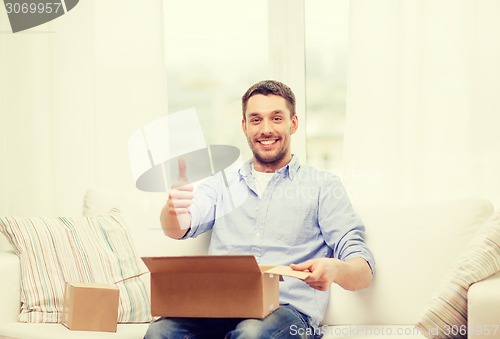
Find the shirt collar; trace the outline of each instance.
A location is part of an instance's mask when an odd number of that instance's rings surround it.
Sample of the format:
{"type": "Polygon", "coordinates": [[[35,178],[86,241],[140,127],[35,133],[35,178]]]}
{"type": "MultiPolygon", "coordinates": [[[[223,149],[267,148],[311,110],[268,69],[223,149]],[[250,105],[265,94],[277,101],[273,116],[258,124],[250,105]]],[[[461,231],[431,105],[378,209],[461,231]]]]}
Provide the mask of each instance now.
{"type": "MultiPolygon", "coordinates": [[[[299,160],[296,155],[292,155],[292,158],[289,163],[280,169],[275,172],[285,177],[288,176],[292,181],[301,165],[299,160]]],[[[253,159],[251,159],[246,162],[243,165],[239,170],[240,177],[245,177],[249,176],[252,172],[253,166],[253,159]]]]}

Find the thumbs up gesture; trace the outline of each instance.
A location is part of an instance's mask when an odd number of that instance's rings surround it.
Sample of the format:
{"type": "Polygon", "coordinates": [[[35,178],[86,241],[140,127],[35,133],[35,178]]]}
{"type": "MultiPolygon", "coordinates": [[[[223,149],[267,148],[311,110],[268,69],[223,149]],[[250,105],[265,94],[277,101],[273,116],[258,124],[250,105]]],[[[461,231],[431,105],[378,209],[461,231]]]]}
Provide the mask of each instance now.
{"type": "Polygon", "coordinates": [[[169,209],[171,214],[180,215],[189,213],[189,206],[191,205],[191,201],[193,197],[193,185],[188,184],[188,180],[186,172],[186,163],[184,157],[178,157],[178,176],[177,181],[173,183],[172,188],[169,193],[169,201],[170,199],[169,209]]]}
{"type": "Polygon", "coordinates": [[[178,157],[178,176],[177,181],[173,184],[169,194],[167,202],[162,211],[160,219],[164,233],[173,238],[181,238],[187,231],[191,223],[191,218],[189,211],[193,197],[193,185],[188,183],[188,180],[186,170],[186,163],[184,157],[178,157]]]}

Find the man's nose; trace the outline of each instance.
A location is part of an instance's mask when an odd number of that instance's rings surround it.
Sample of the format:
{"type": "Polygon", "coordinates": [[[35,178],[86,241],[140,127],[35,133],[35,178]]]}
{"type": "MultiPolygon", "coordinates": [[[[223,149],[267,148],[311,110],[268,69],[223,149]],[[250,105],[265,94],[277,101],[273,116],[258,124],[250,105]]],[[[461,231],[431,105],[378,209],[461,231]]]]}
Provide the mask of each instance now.
{"type": "Polygon", "coordinates": [[[272,124],[271,122],[267,120],[263,120],[262,124],[261,125],[261,133],[264,134],[272,134],[273,131],[272,124]]]}

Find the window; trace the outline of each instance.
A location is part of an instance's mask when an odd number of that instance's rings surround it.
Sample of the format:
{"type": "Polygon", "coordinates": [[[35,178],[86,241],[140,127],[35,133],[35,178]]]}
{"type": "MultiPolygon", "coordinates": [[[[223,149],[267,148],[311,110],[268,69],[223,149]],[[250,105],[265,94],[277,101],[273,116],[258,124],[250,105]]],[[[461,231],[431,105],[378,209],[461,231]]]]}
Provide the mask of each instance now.
{"type": "Polygon", "coordinates": [[[343,141],[346,95],[347,65],[348,0],[306,0],[305,5],[306,86],[307,128],[306,138],[307,146],[307,159],[309,164],[319,168],[330,170],[338,170],[342,168],[343,141]]]}
{"type": "Polygon", "coordinates": [[[240,98],[248,86],[260,80],[272,78],[283,81],[292,87],[297,97],[300,127],[294,138],[293,149],[303,160],[316,167],[331,170],[341,169],[342,164],[343,130],[345,107],[347,60],[347,30],[348,0],[262,0],[250,1],[216,0],[208,2],[196,0],[166,0],[165,5],[165,31],[168,98],[168,111],[173,112],[191,107],[197,107],[208,144],[232,144],[240,149],[244,159],[250,158],[251,154],[240,128],[240,98]]]}

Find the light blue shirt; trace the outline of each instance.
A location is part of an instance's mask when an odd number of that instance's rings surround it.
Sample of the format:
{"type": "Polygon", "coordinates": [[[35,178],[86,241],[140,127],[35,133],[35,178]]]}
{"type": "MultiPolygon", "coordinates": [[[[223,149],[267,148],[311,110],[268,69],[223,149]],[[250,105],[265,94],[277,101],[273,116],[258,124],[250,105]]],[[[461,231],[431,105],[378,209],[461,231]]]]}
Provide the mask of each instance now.
{"type": "MultiPolygon", "coordinates": [[[[300,164],[295,155],[289,164],[275,172],[261,196],[257,195],[252,161],[246,162],[239,170],[227,173],[225,179],[220,173],[207,179],[196,188],[193,202],[190,209],[192,225],[185,237],[195,237],[211,229],[212,231],[209,253],[220,255],[254,255],[258,263],[264,265],[288,265],[292,263],[300,263],[312,258],[330,257],[344,260],[356,257],[363,257],[374,271],[374,254],[365,246],[364,235],[365,226],[353,210],[347,194],[338,176],[331,173],[300,164]]],[[[299,279],[284,276],[284,281],[280,283],[280,304],[289,304],[310,317],[311,324],[316,327],[323,318],[329,299],[330,291],[315,290],[299,279]]]]}

